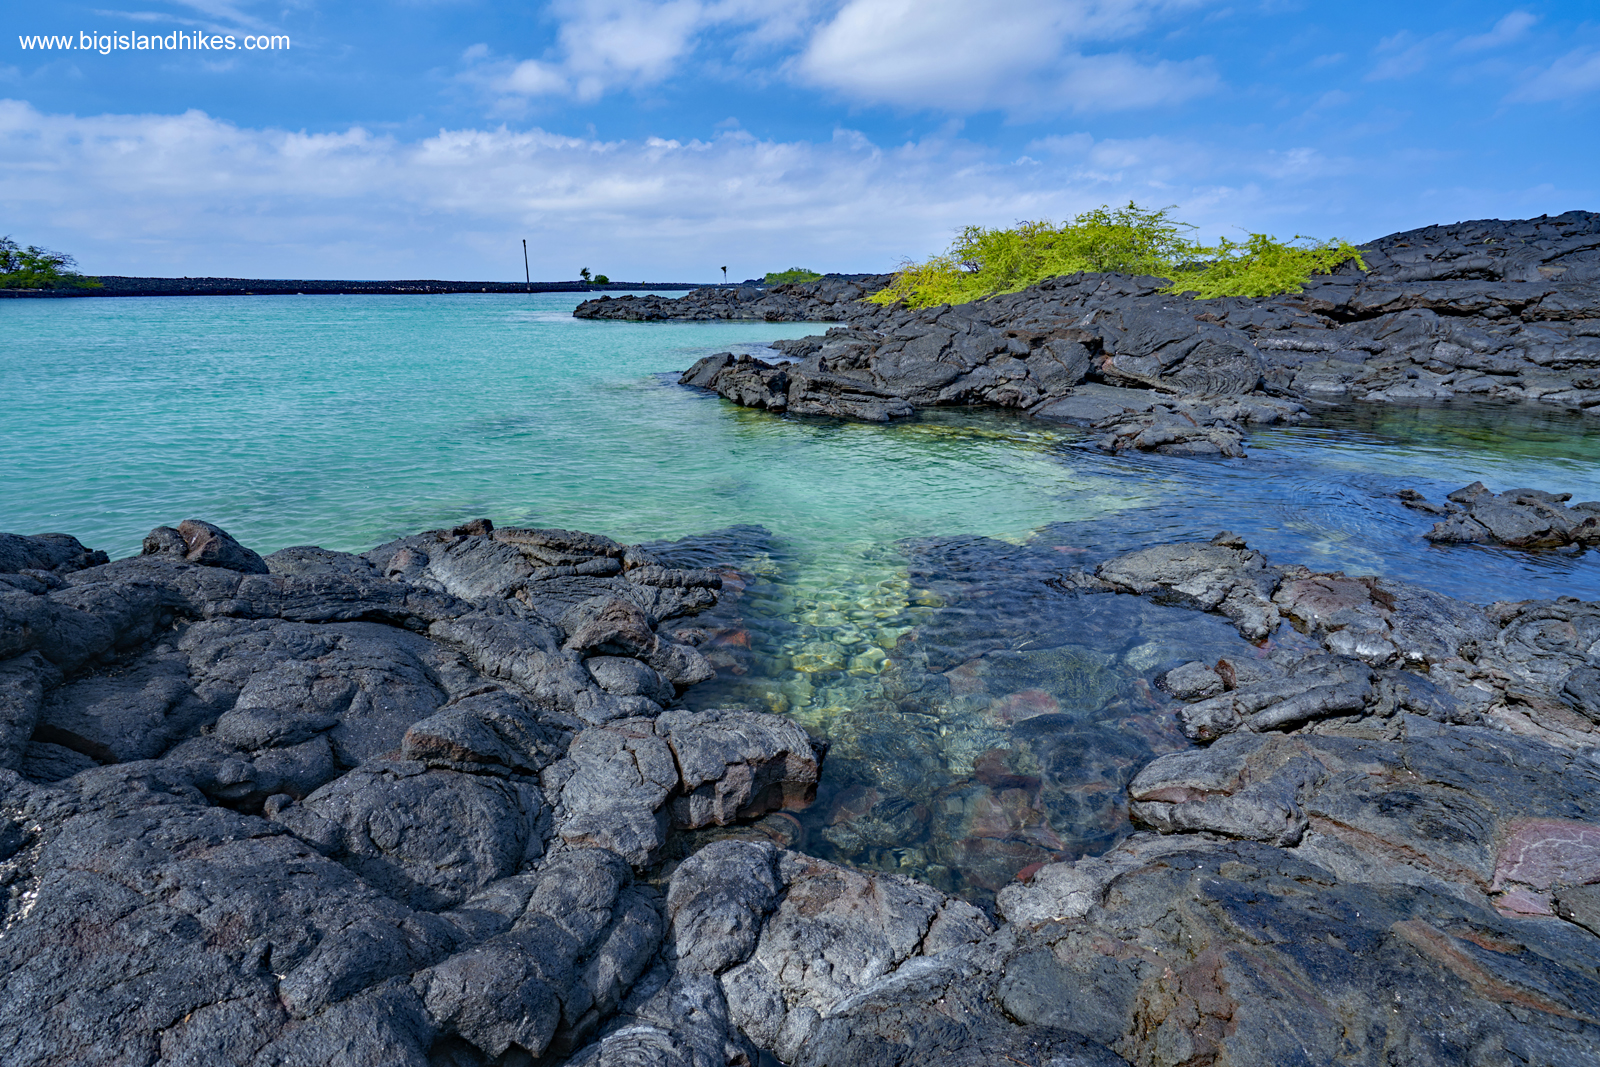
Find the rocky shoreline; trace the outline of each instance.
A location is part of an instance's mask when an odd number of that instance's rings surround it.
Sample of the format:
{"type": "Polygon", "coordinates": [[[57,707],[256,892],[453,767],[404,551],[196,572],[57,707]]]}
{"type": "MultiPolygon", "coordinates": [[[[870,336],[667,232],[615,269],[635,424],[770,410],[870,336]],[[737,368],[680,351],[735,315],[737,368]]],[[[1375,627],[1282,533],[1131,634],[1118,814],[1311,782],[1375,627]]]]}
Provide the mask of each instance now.
{"type": "MultiPolygon", "coordinates": [[[[738,707],[688,711],[680,697],[714,673],[687,621],[714,606],[727,573],[584,533],[471,525],[408,537],[357,555],[304,547],[258,556],[211,523],[153,529],[140,556],[113,562],[64,535],[0,536],[0,885],[0,1047],[9,1063],[749,1065],[1379,1063],[1589,1063],[1600,1044],[1600,605],[1568,599],[1473,606],[1400,581],[1277,566],[1229,534],[1060,568],[1045,592],[1070,616],[1105,598],[1137,598],[1227,619],[1243,639],[1232,658],[1158,665],[1151,689],[1194,744],[1138,767],[1125,798],[1139,831],[1100,855],[1021,870],[990,913],[907,878],[855,870],[789,850],[743,825],[814,796],[826,751],[786,718],[738,707]],[[665,866],[671,839],[704,835],[665,866]]],[[[909,661],[895,669],[907,697],[946,678],[909,661]]],[[[1547,502],[1516,490],[1495,506],[1537,510],[1547,502]]]]}
{"type": "MultiPolygon", "coordinates": [[[[785,716],[721,700],[718,677],[750,663],[735,535],[627,546],[593,533],[469,523],[350,553],[303,545],[261,556],[210,522],[154,527],[138,556],[114,561],[66,534],[0,534],[0,1053],[4,1063],[389,1067],[870,1067],[1591,1064],[1600,1045],[1600,604],[1569,597],[1473,604],[1403,581],[1277,563],[1227,531],[1201,542],[1085,550],[1045,529],[1023,546],[969,536],[905,544],[910,578],[929,602],[871,666],[888,704],[841,718],[833,747],[785,716]],[[985,895],[819,858],[790,812],[823,809],[836,854],[921,872],[901,846],[936,824],[985,895]],[[938,764],[939,715],[970,707],[995,720],[961,759],[938,764]],[[841,769],[882,778],[836,789],[841,769]],[[935,767],[970,780],[929,785],[935,767]]],[[[585,303],[582,317],[844,320],[826,335],[778,344],[788,361],[708,357],[684,381],[773,412],[890,420],[936,405],[992,404],[1099,429],[1104,448],[1239,455],[1248,425],[1300,420],[1318,400],[1530,399],[1600,414],[1600,214],[1431,228],[1373,243],[1368,274],[1321,279],[1297,299],[1195,302],[1157,294],[1154,279],[1078,275],[983,304],[913,313],[856,303],[881,278],[585,303]]],[[[1399,501],[1437,521],[1427,541],[1575,554],[1600,545],[1600,501],[1473,483],[1436,502],[1405,489],[1399,501]]]]}
{"type": "Polygon", "coordinates": [[[1398,233],[1363,246],[1367,271],[1349,265],[1311,280],[1301,295],[1197,300],[1159,293],[1162,279],[1091,273],[1051,279],[1031,289],[971,304],[915,310],[859,303],[888,278],[839,278],[767,290],[700,290],[675,300],[658,297],[588,300],[573,312],[579,317],[649,321],[734,318],[840,322],[826,334],[772,345],[788,359],[766,361],[723,354],[699,361],[682,379],[743,405],[779,412],[885,421],[944,404],[996,406],[1094,429],[1104,449],[1238,457],[1249,427],[1299,421],[1317,403],[1348,400],[1409,403],[1483,399],[1532,401],[1600,415],[1600,213],[1573,212],[1523,221],[1483,220],[1398,233]]]}

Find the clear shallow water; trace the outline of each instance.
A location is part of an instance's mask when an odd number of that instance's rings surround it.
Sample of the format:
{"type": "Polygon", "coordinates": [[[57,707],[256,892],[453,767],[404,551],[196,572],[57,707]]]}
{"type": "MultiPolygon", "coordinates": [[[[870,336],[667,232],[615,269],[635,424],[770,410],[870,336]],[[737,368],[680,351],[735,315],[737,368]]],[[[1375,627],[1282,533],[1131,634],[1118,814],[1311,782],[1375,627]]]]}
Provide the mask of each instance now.
{"type": "Polygon", "coordinates": [[[618,324],[572,320],[573,295],[530,296],[170,298],[0,302],[0,529],[31,533],[62,529],[116,556],[134,553],[149,528],[194,516],[216,521],[262,552],[304,542],[357,551],[395,536],[487,515],[499,523],[592,529],[628,542],[687,538],[669,549],[688,562],[738,565],[717,612],[690,623],[723,676],[690,695],[692,704],[749,703],[792,715],[834,743],[818,804],[797,816],[771,816],[764,829],[816,853],[906,872],[981,898],[1030,863],[1105,848],[1127,829],[1122,786],[1143,761],[1183,743],[1150,680],[1178,661],[1259,654],[1222,623],[1120,597],[1071,599],[1050,583],[1062,570],[1118,551],[1234,530],[1277,561],[1405,578],[1475,602],[1562,594],[1600,599],[1598,558],[1468,547],[1435,548],[1420,539],[1432,519],[1401,506],[1394,493],[1412,487],[1434,500],[1474,479],[1600,498],[1600,420],[1520,409],[1338,409],[1313,426],[1256,433],[1244,462],[1102,455],[1082,433],[995,413],[944,411],[889,427],[770,417],[673,384],[698,356],[815,332],[808,324],[618,324]]]}
{"type": "Polygon", "coordinates": [[[582,528],[630,541],[701,531],[733,522],[761,522],[800,539],[838,545],[976,528],[1018,536],[1054,518],[1115,506],[1088,476],[1053,461],[1048,434],[1021,435],[988,427],[877,427],[775,420],[675,386],[677,374],[700,355],[815,332],[805,324],[618,324],[574,321],[571,295],[518,296],[197,298],[7,302],[0,306],[0,389],[9,400],[0,416],[0,514],[6,530],[71,532],[116,556],[134,553],[148,528],[192,516],[208,517],[262,552],[301,542],[357,551],[394,536],[490,514],[498,522],[582,528]]]}

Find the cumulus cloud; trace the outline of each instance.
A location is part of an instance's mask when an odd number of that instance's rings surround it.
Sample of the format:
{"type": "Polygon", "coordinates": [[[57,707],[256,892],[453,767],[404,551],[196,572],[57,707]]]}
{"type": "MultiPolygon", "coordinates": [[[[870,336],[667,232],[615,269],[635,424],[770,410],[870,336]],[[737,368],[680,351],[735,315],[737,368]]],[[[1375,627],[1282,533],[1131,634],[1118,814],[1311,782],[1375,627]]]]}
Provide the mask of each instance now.
{"type": "Polygon", "coordinates": [[[27,239],[74,252],[89,272],[297,277],[418,277],[507,278],[521,275],[520,238],[528,237],[537,275],[568,277],[584,263],[620,278],[707,280],[723,262],[746,276],[799,261],[819,269],[881,270],[943,248],[960,224],[1006,225],[1020,218],[1066,217],[1103,203],[1181,204],[1183,216],[1196,223],[1276,225],[1281,213],[1261,187],[1275,172],[1302,183],[1327,164],[1308,148],[1249,152],[1174,139],[1101,140],[1080,134],[1042,140],[1028,148],[1046,164],[1028,164],[959,138],[938,135],[887,148],[850,129],[819,142],[762,140],[735,128],[705,140],[602,140],[529,129],[454,129],[412,141],[355,128],[321,134],[241,127],[204,114],[75,116],[43,113],[21,101],[0,101],[0,200],[8,205],[8,225],[27,239]]]}
{"type": "Polygon", "coordinates": [[[1209,0],[1018,0],[999,12],[960,0],[799,0],[781,5],[752,0],[565,0],[551,9],[559,24],[556,44],[543,55],[519,61],[493,57],[482,47],[469,54],[465,77],[507,100],[554,96],[593,100],[610,91],[655,85],[684,69],[698,51],[719,47],[728,54],[702,57],[706,68],[778,70],[802,85],[827,90],[853,103],[971,112],[998,108],[1014,112],[1105,111],[1173,103],[1211,91],[1219,82],[1210,60],[1149,58],[1101,47],[1148,29],[1161,15],[1209,0]]]}
{"type": "Polygon", "coordinates": [[[792,67],[799,79],[859,102],[969,112],[989,109],[1098,111],[1150,106],[1184,100],[1214,89],[1219,79],[1204,60],[1146,61],[1124,52],[1083,55],[1083,45],[1120,39],[1145,29],[1163,10],[1192,5],[1141,0],[1034,0],[1009,4],[1002,11],[958,0],[849,0],[833,18],[819,27],[792,67]]]}
{"type": "Polygon", "coordinates": [[[1522,85],[1508,96],[1512,102],[1539,103],[1573,99],[1600,89],[1600,50],[1580,48],[1566,53],[1547,67],[1530,71],[1522,85]]]}
{"type": "Polygon", "coordinates": [[[557,42],[543,57],[515,61],[493,60],[486,47],[473,50],[466,58],[477,63],[465,75],[498,93],[514,97],[567,96],[590,102],[609,91],[655,85],[678,71],[711,30],[725,31],[734,45],[773,47],[802,34],[812,15],[813,0],[801,0],[778,7],[755,0],[561,0],[550,9],[558,23],[557,42]]]}
{"type": "Polygon", "coordinates": [[[526,236],[547,276],[569,277],[578,263],[600,263],[613,277],[710,278],[711,266],[748,259],[751,273],[796,258],[847,269],[877,269],[944,243],[955,224],[1063,199],[1054,184],[989,178],[1006,170],[981,149],[961,143],[925,141],[883,150],[858,133],[843,131],[824,143],[762,141],[735,129],[710,140],[608,141],[502,128],[446,130],[413,142],[354,128],[324,135],[242,127],[202,114],[80,116],[45,114],[20,101],[0,101],[0,194],[16,232],[72,250],[88,270],[106,273],[217,274],[262,273],[291,277],[510,277],[511,250],[526,236]]]}

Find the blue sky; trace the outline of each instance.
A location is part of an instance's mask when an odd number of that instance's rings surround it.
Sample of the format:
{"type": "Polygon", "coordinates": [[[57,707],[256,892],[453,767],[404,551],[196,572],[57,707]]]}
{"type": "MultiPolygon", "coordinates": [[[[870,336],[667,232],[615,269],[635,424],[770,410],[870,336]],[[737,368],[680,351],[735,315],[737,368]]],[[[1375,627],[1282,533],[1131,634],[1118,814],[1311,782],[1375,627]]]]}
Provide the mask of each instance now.
{"type": "Polygon", "coordinates": [[[1360,240],[1428,223],[1600,208],[1600,5],[1585,3],[1012,0],[995,4],[933,0],[600,0],[513,5],[457,0],[333,4],[318,0],[2,2],[0,49],[0,234],[74,253],[90,273],[293,277],[517,279],[523,238],[528,238],[536,278],[573,278],[581,265],[623,279],[710,280],[725,263],[734,278],[795,266],[874,272],[942,249],[959,226],[1068,216],[1106,202],[1169,206],[1208,237],[1251,230],[1360,240]],[[23,49],[18,36],[177,33],[289,36],[288,51],[99,51],[23,49]]]}

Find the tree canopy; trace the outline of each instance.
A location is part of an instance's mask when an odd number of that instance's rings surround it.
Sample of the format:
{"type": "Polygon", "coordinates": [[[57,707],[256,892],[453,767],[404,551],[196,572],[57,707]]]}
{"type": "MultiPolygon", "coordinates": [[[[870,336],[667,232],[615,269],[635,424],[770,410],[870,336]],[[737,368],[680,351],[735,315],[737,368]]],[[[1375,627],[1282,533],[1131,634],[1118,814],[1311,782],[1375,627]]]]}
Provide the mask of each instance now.
{"type": "Polygon", "coordinates": [[[1243,243],[1224,239],[1210,246],[1191,241],[1187,235],[1195,227],[1170,219],[1171,208],[1148,210],[1132,202],[1117,210],[1105,205],[1059,224],[1046,220],[1020,222],[1009,230],[965,226],[947,251],[920,263],[906,262],[888,287],[866,298],[878,304],[902,302],[914,308],[967,302],[1023,289],[1050,277],[1081,272],[1121,272],[1167,278],[1169,293],[1193,292],[1200,299],[1228,296],[1267,296],[1300,291],[1312,273],[1326,273],[1349,261],[1366,268],[1357,248],[1342,240],[1320,241],[1298,235],[1290,242],[1252,232],[1243,243]]]}
{"type": "Polygon", "coordinates": [[[764,277],[764,284],[770,285],[804,283],[820,279],[823,275],[805,268],[793,267],[785,271],[768,272],[764,277]]]}
{"type": "Polygon", "coordinates": [[[10,236],[0,237],[0,288],[21,289],[43,289],[77,287],[98,287],[98,279],[88,278],[74,271],[76,264],[72,256],[30,245],[23,249],[10,236]]]}

